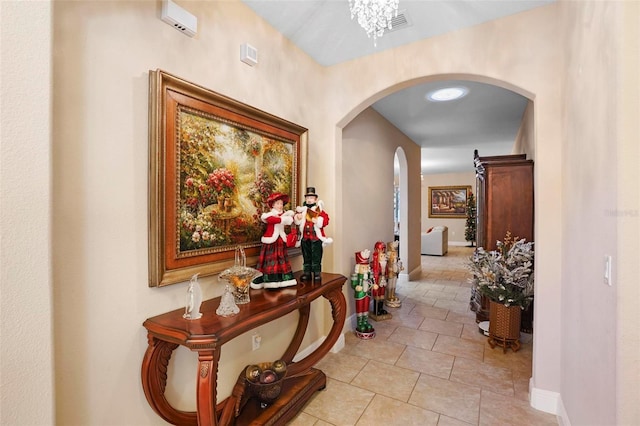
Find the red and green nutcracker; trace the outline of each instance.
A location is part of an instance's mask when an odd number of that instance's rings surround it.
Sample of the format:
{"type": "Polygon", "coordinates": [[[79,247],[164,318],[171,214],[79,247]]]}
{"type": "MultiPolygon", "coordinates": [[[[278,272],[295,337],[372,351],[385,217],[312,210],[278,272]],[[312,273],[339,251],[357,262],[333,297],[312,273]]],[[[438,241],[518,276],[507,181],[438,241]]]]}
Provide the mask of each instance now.
{"type": "Polygon", "coordinates": [[[354,290],[355,307],[357,322],[355,334],[362,339],[370,339],[375,337],[375,330],[368,320],[370,303],[371,299],[370,295],[372,286],[371,277],[371,271],[369,261],[370,251],[367,249],[355,253],[356,264],[354,272],[351,277],[351,285],[354,290]]]}

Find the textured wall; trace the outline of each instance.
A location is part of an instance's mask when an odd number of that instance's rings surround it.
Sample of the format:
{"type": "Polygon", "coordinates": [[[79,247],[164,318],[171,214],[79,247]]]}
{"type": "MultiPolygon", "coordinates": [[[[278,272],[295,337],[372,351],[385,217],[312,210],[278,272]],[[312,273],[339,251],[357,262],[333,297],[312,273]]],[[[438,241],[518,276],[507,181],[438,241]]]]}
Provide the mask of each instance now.
{"type": "Polygon", "coordinates": [[[51,259],[50,220],[52,200],[50,183],[51,165],[51,59],[50,55],[51,5],[47,2],[0,2],[0,60],[2,72],[0,83],[0,218],[0,349],[0,425],[36,425],[54,424],[52,337],[51,259]]]}

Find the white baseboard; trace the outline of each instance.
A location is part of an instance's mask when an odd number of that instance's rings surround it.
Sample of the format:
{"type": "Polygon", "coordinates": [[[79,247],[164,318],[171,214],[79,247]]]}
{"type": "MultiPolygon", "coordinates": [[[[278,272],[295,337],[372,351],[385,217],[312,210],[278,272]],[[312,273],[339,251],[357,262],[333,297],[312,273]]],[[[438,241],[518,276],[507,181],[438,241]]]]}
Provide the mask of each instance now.
{"type": "Polygon", "coordinates": [[[345,346],[345,340],[344,333],[339,336],[339,337],[334,345],[331,349],[330,352],[332,353],[336,353],[341,351],[345,346]]]}
{"type": "Polygon", "coordinates": [[[545,390],[533,387],[533,378],[531,378],[529,382],[529,398],[531,407],[544,412],[556,415],[558,415],[558,408],[561,403],[560,395],[559,393],[545,390]]]}
{"type": "MultiPolygon", "coordinates": [[[[293,361],[296,362],[304,358],[310,354],[314,351],[326,340],[326,336],[324,336],[319,339],[308,346],[296,354],[293,361]]],[[[345,345],[344,330],[343,328],[343,333],[339,336],[334,345],[330,350],[331,353],[336,353],[343,349],[345,345]]],[[[345,321],[345,328],[347,324],[347,321],[345,321]]]]}
{"type": "MultiPolygon", "coordinates": [[[[466,246],[471,248],[468,241],[448,241],[448,245],[453,246],[466,246]]],[[[475,245],[474,246],[475,248],[475,245]]]]}
{"type": "Polygon", "coordinates": [[[560,426],[571,426],[571,423],[562,401],[562,400],[561,396],[558,401],[558,410],[557,417],[559,421],[560,426]]]}

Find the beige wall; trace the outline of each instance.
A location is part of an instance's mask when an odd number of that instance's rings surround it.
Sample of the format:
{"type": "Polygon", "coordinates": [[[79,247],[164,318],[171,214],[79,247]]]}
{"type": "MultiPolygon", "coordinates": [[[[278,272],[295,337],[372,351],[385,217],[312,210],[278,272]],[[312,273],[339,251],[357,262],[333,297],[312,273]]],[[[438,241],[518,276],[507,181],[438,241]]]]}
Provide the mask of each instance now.
{"type": "MultiPolygon", "coordinates": [[[[156,424],[162,422],[146,402],[140,383],[140,366],[147,343],[142,322],[147,318],[182,306],[187,283],[161,288],[147,288],[147,258],[148,92],[148,70],[158,68],[308,128],[314,154],[329,137],[323,130],[325,86],[321,68],[238,1],[183,3],[198,19],[198,35],[191,39],[158,19],[160,2],[142,1],[87,2],[61,1],[54,3],[54,93],[53,108],[54,202],[53,221],[56,383],[57,420],[58,424],[106,424],[133,425],[156,424]],[[260,63],[253,68],[239,61],[240,44],[248,42],[259,50],[260,63]]],[[[225,346],[220,360],[219,397],[228,396],[240,370],[252,362],[277,359],[295,328],[295,313],[259,329],[263,337],[262,348],[252,353],[249,335],[244,335],[225,346]]],[[[180,348],[172,358],[168,399],[184,410],[194,410],[196,356],[180,348]]],[[[318,164],[328,161],[320,155],[309,161],[310,178],[331,211],[333,206],[329,184],[322,179],[318,164]]],[[[304,347],[322,338],[325,311],[321,301],[311,306],[314,317],[304,347]]],[[[223,285],[214,277],[201,278],[205,299],[222,294],[223,285]]],[[[332,271],[331,246],[327,250],[325,270],[332,271]]]]}
{"type": "Polygon", "coordinates": [[[563,364],[561,374],[563,410],[569,415],[573,424],[639,424],[639,373],[640,343],[638,336],[640,294],[638,290],[638,243],[640,234],[639,185],[638,100],[640,96],[638,80],[638,64],[640,15],[638,2],[588,2],[584,4],[566,2],[561,5],[565,34],[565,71],[563,85],[564,106],[561,116],[564,123],[562,165],[564,172],[562,209],[564,213],[562,245],[563,268],[561,302],[561,345],[563,364]],[[613,257],[613,284],[608,287],[604,282],[605,255],[613,257]]]}
{"type": "MultiPolygon", "coordinates": [[[[161,424],[147,404],[140,385],[140,363],[146,346],[143,319],[182,305],[185,286],[147,289],[147,70],[160,68],[309,128],[309,177],[332,212],[333,236],[347,242],[353,235],[340,224],[349,213],[341,201],[358,194],[343,175],[343,128],[370,104],[396,90],[424,81],[461,77],[503,86],[534,100],[536,172],[536,310],[531,403],[550,412],[560,409],[566,420],[611,419],[614,411],[620,424],[640,423],[637,406],[638,288],[638,105],[638,4],[633,2],[571,2],[556,4],[324,69],[320,68],[237,1],[184,3],[199,19],[199,35],[191,40],[159,20],[159,2],[57,2],[53,3],[53,133],[47,144],[46,128],[6,140],[4,127],[17,122],[32,129],[31,115],[5,116],[5,78],[36,107],[46,102],[47,90],[8,71],[4,64],[9,59],[35,69],[48,69],[50,57],[36,49],[29,59],[16,54],[3,42],[2,181],[2,416],[11,411],[25,424],[48,423],[53,413],[49,404],[5,396],[53,394],[50,384],[52,333],[41,326],[53,321],[55,341],[55,405],[57,424],[161,424]],[[30,217],[43,206],[7,187],[6,171],[18,173],[17,165],[6,169],[5,150],[26,150],[29,157],[51,152],[52,194],[52,221],[30,217]],[[24,249],[24,243],[5,223],[6,199],[16,213],[32,219],[43,243],[53,251],[53,307],[49,298],[47,253],[24,249]],[[607,103],[617,114],[596,104],[581,106],[578,95],[580,64],[586,81],[614,73],[620,97],[607,103]],[[7,355],[24,345],[29,332],[37,348],[27,348],[19,380],[6,381],[7,355]],[[602,260],[606,250],[617,258],[614,289],[602,289],[602,260]],[[254,69],[238,61],[239,45],[248,41],[259,49],[261,63],[254,69]],[[617,398],[589,398],[601,379],[617,398]],[[608,52],[624,39],[623,50],[610,51],[600,68],[590,52],[608,52]],[[611,202],[615,212],[637,212],[600,218],[603,202],[611,202]],[[587,326],[604,339],[608,345],[587,336],[587,326]],[[607,338],[604,329],[617,331],[615,341],[607,338]],[[589,135],[577,125],[585,123],[596,133],[589,135]],[[621,10],[626,13],[624,22],[617,22],[621,10]],[[599,240],[586,238],[595,229],[599,240]],[[576,50],[565,64],[564,54],[576,50]],[[563,27],[568,40],[561,44],[563,27]],[[580,142],[592,149],[578,150],[580,142]],[[22,333],[4,333],[13,327],[22,333]],[[584,396],[590,404],[578,404],[584,396]]],[[[0,9],[3,41],[7,32],[46,39],[49,35],[47,2],[36,2],[12,11],[3,3],[0,9]]],[[[234,376],[252,355],[268,359],[292,322],[289,318],[262,332],[273,336],[258,354],[249,352],[250,337],[238,338],[223,353],[224,376],[234,376]]],[[[193,354],[180,350],[173,356],[170,397],[183,407],[192,404],[187,395],[193,391],[193,354]]],[[[325,268],[345,273],[351,270],[350,257],[337,243],[326,252],[325,268]]],[[[50,181],[46,166],[29,175],[32,187],[47,188],[50,181]]],[[[207,298],[220,293],[221,287],[212,278],[203,281],[207,298]]],[[[319,337],[324,332],[322,315],[312,322],[312,336],[319,337]]],[[[407,226],[420,229],[420,215],[414,215],[407,226]]],[[[585,88],[589,99],[602,91],[594,86],[585,88]]],[[[30,194],[47,201],[47,190],[30,194]]],[[[228,392],[230,379],[223,377],[223,386],[228,392]]]]}
{"type": "MultiPolygon", "coordinates": [[[[467,172],[463,173],[428,174],[424,176],[421,187],[422,197],[422,207],[421,212],[422,219],[421,232],[424,232],[431,227],[436,226],[448,226],[448,240],[450,245],[469,245],[470,243],[465,240],[466,218],[458,219],[428,218],[428,210],[430,201],[429,196],[429,187],[438,186],[470,186],[472,193],[476,194],[475,176],[475,172],[467,172]]],[[[472,152],[469,161],[472,161],[472,152]]]]}
{"type": "MultiPolygon", "coordinates": [[[[420,162],[420,147],[403,134],[372,108],[368,108],[360,114],[343,129],[342,158],[342,208],[345,213],[342,217],[340,235],[349,235],[341,243],[342,257],[348,261],[344,275],[349,274],[355,264],[355,252],[365,249],[373,250],[375,242],[380,241],[386,242],[393,241],[393,210],[394,156],[398,148],[402,149],[407,160],[408,177],[407,188],[407,204],[401,206],[401,211],[416,212],[420,210],[419,174],[420,162]]],[[[413,226],[413,236],[410,229],[405,239],[401,238],[401,255],[406,273],[420,270],[419,238],[415,238],[419,230],[413,226]],[[403,254],[403,248],[407,254],[403,254]]]]}
{"type": "Polygon", "coordinates": [[[53,386],[54,374],[52,318],[53,313],[52,298],[50,221],[52,205],[50,176],[52,169],[51,122],[50,105],[52,93],[51,80],[51,54],[49,42],[51,27],[51,5],[47,2],[0,2],[0,269],[0,425],[53,425],[55,411],[53,386]]]}
{"type": "Polygon", "coordinates": [[[534,104],[530,99],[523,114],[522,120],[511,154],[527,154],[527,159],[535,160],[535,129],[534,104]]]}

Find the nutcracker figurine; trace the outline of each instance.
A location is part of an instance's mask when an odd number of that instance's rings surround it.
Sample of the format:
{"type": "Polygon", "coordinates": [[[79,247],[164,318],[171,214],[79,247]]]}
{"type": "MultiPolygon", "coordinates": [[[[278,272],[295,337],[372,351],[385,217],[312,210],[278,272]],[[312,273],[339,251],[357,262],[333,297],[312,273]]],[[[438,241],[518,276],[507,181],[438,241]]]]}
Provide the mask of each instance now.
{"type": "Polygon", "coordinates": [[[387,283],[387,263],[386,246],[384,242],[379,241],[375,243],[371,266],[373,272],[374,284],[372,288],[373,310],[371,314],[371,318],[377,321],[387,320],[392,318],[392,315],[387,312],[384,308],[385,294],[387,283]]]}
{"type": "Polygon", "coordinates": [[[401,301],[396,295],[396,285],[399,272],[403,270],[402,264],[398,255],[398,241],[395,241],[387,243],[387,273],[386,306],[392,308],[397,308],[401,307],[401,301]]]}
{"type": "Polygon", "coordinates": [[[355,253],[356,264],[354,273],[351,276],[351,285],[354,290],[355,307],[357,320],[355,335],[359,338],[364,339],[371,339],[375,337],[375,331],[368,320],[370,300],[370,292],[371,288],[369,258],[371,252],[367,249],[355,253]]]}

